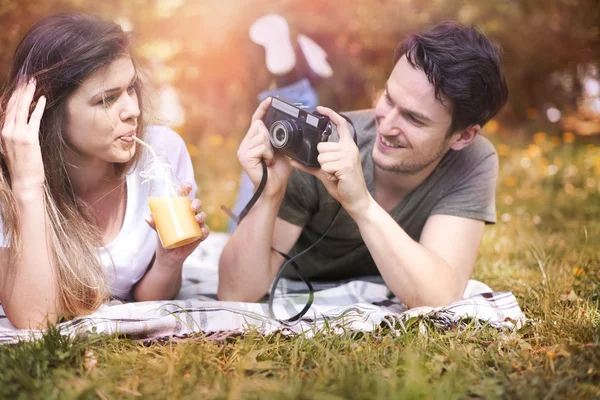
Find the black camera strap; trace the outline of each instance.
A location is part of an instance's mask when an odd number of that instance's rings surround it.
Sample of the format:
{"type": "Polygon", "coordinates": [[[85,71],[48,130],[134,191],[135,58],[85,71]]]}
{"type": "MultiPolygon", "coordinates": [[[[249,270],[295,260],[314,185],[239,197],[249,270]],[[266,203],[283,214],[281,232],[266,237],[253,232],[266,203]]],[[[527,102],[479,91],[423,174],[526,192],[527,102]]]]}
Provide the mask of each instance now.
{"type": "MultiPolygon", "coordinates": [[[[339,204],[334,217],[322,235],[316,241],[303,251],[293,256],[290,256],[276,249],[270,248],[286,259],[279,270],[274,280],[269,294],[268,303],[269,313],[272,318],[283,324],[287,324],[296,322],[306,314],[312,305],[314,300],[314,290],[310,281],[304,278],[300,272],[300,268],[295,260],[309,251],[317,245],[330,231],[338,217],[341,209],[341,204],[339,204]],[[275,294],[279,281],[283,277],[283,273],[288,265],[292,265],[300,280],[306,284],[309,292],[309,296],[306,304],[302,310],[294,316],[290,318],[282,320],[276,318],[273,308],[273,303],[275,298],[275,294]]],[[[268,174],[266,163],[263,158],[261,160],[263,174],[260,182],[255,192],[250,200],[238,216],[237,216],[225,206],[221,207],[238,225],[255,204],[262,193],[266,185],[268,174]]],[[[358,146],[358,141],[356,129],[353,123],[347,116],[340,114],[352,127],[354,141],[358,146]]]]}

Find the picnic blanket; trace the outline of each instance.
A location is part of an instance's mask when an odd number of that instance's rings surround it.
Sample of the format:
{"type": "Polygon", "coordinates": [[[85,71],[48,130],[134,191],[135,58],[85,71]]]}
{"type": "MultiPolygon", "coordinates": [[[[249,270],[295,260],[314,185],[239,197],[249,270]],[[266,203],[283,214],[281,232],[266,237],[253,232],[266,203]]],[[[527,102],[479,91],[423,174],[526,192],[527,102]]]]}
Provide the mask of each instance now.
{"type": "MultiPolygon", "coordinates": [[[[125,335],[133,339],[153,340],[175,336],[179,337],[199,333],[215,337],[243,333],[255,328],[265,335],[274,332],[314,334],[326,328],[334,332],[353,331],[370,332],[387,327],[392,334],[403,334],[408,322],[419,316],[441,328],[448,328],[466,320],[481,326],[486,324],[499,329],[518,329],[526,320],[512,292],[494,292],[483,283],[473,280],[469,281],[463,299],[443,308],[423,307],[408,309],[393,295],[378,276],[333,283],[314,283],[315,297],[311,309],[296,323],[279,322],[297,314],[305,306],[308,296],[303,282],[282,279],[276,292],[273,309],[276,319],[270,317],[267,303],[222,302],[216,300],[218,277],[218,259],[222,249],[228,238],[227,234],[213,233],[188,259],[184,265],[182,289],[175,300],[129,303],[114,300],[104,305],[93,314],[59,324],[62,333],[68,335],[84,335],[90,332],[125,335]]],[[[44,331],[34,330],[18,330],[11,325],[0,305],[0,343],[11,343],[40,337],[44,331]]]]}

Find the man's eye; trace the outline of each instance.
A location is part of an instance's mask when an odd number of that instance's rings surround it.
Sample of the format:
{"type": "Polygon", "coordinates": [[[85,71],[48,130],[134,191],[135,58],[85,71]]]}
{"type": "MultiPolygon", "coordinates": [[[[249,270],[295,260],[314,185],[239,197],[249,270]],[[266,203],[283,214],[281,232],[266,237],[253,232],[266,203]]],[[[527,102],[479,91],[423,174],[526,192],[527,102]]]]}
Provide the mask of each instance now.
{"type": "Polygon", "coordinates": [[[418,120],[417,118],[412,115],[408,114],[407,116],[410,121],[415,125],[418,126],[420,126],[424,125],[422,121],[418,120]]]}
{"type": "Polygon", "coordinates": [[[392,100],[387,92],[385,92],[384,96],[386,103],[390,105],[394,105],[393,101],[392,100]]]}

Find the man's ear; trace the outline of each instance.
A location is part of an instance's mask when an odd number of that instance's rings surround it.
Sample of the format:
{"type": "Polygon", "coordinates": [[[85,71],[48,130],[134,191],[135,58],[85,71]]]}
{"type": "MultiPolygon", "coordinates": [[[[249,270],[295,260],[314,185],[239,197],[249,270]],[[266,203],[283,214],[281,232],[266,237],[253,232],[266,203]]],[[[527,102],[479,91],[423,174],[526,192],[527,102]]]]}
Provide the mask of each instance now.
{"type": "Polygon", "coordinates": [[[452,149],[456,151],[461,150],[471,144],[476,137],[481,131],[481,126],[478,124],[472,125],[464,129],[462,132],[454,134],[453,136],[459,136],[454,139],[450,147],[452,149]]]}

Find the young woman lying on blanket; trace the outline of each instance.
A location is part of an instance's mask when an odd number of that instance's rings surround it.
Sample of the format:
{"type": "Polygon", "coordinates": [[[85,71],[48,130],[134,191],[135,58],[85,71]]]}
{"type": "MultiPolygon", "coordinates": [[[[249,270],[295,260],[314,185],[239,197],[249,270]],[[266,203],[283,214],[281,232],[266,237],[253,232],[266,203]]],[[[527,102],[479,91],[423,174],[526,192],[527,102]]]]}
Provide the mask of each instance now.
{"type": "Polygon", "coordinates": [[[167,251],[158,239],[148,207],[148,184],[144,184],[139,173],[146,154],[133,137],[138,137],[152,145],[159,156],[165,157],[179,180],[186,183],[180,190],[193,199],[196,189],[191,160],[183,140],[167,127],[145,127],[142,110],[142,83],[131,55],[131,37],[116,24],[83,14],[66,14],[48,18],[34,25],[17,48],[8,79],[0,99],[1,150],[0,155],[0,213],[2,225],[0,240],[0,301],[10,322],[18,328],[42,328],[63,318],[70,318],[94,312],[109,296],[139,301],[172,299],[180,289],[182,263],[209,233],[198,198],[190,203],[201,231],[199,240],[167,251]]]}

